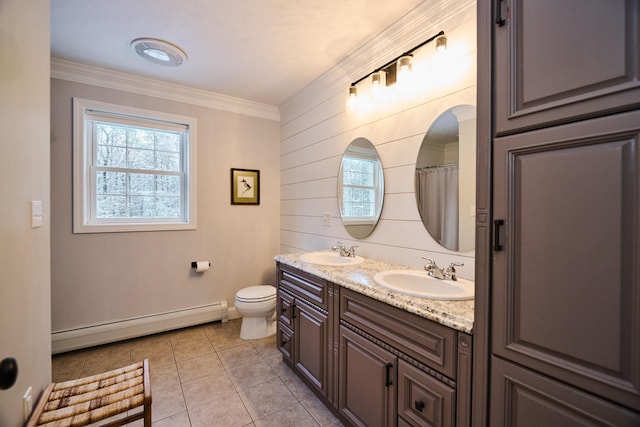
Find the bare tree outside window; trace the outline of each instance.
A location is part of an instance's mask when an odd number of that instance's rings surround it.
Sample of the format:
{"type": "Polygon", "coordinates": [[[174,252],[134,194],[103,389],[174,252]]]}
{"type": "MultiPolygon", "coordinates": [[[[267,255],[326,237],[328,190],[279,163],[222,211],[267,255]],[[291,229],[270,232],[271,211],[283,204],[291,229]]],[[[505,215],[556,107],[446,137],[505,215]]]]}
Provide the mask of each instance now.
{"type": "Polygon", "coordinates": [[[94,122],[96,146],[96,218],[174,218],[180,216],[180,209],[182,149],[181,133],[120,125],[105,122],[94,122]]]}

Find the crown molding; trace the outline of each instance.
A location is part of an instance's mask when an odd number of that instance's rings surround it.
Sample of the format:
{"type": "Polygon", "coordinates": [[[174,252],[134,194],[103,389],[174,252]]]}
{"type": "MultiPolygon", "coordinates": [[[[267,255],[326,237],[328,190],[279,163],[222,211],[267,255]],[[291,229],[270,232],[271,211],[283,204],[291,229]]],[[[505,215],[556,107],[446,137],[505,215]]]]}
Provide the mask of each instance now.
{"type": "Polygon", "coordinates": [[[470,7],[475,7],[476,0],[447,0],[435,2],[424,1],[381,33],[357,49],[317,79],[312,82],[280,106],[281,117],[287,122],[311,109],[318,104],[320,99],[325,100],[342,92],[346,93],[347,88],[353,81],[403,52],[408,50],[442,30],[446,32],[451,29],[441,27],[440,23],[448,21],[453,16],[470,7]]]}
{"type": "Polygon", "coordinates": [[[198,89],[136,75],[52,57],[51,62],[51,77],[64,80],[149,96],[225,111],[277,121],[280,121],[280,113],[278,107],[198,89]]]}

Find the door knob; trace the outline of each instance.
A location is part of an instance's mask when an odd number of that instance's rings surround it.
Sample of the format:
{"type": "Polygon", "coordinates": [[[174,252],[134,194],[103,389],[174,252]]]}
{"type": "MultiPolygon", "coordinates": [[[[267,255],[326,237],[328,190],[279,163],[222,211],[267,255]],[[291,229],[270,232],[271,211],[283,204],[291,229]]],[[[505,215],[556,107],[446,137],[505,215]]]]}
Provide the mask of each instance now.
{"type": "Polygon", "coordinates": [[[18,369],[17,362],[14,358],[8,357],[0,361],[0,389],[4,390],[8,389],[14,385],[16,381],[18,373],[18,369]]]}

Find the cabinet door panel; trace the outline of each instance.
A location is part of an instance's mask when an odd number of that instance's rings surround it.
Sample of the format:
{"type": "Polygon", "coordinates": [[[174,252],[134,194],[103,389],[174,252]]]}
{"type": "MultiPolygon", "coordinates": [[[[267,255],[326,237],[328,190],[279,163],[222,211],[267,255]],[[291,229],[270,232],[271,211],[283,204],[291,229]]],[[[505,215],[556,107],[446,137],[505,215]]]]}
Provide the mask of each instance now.
{"type": "Polygon", "coordinates": [[[610,402],[552,380],[528,370],[506,362],[494,357],[492,365],[492,395],[504,397],[490,400],[490,425],[494,427],[513,426],[524,427],[557,426],[569,427],[606,425],[624,427],[638,426],[640,422],[640,414],[620,407],[610,402]]]}
{"type": "Polygon", "coordinates": [[[409,421],[415,426],[433,427],[442,426],[453,426],[455,417],[454,413],[455,405],[455,390],[422,371],[402,360],[399,360],[398,375],[398,415],[409,421]]]}
{"type": "Polygon", "coordinates": [[[496,99],[495,114],[497,135],[520,129],[533,128],[601,115],[632,108],[640,103],[640,38],[638,29],[640,9],[638,0],[505,0],[502,15],[505,19],[505,26],[494,26],[496,50],[494,74],[496,99]]]}
{"type": "Polygon", "coordinates": [[[498,139],[494,151],[494,218],[506,220],[497,237],[504,243],[504,250],[494,252],[493,333],[493,352],[504,357],[624,404],[635,409],[640,410],[640,267],[638,261],[640,254],[640,112],[632,112],[498,139]]]}
{"type": "Polygon", "coordinates": [[[327,315],[314,308],[300,300],[296,299],[295,304],[295,327],[296,337],[295,341],[294,362],[296,367],[323,396],[327,396],[328,374],[328,366],[327,357],[328,353],[327,344],[328,330],[327,319],[327,315]]]}
{"type": "Polygon", "coordinates": [[[395,425],[396,411],[395,403],[397,368],[397,359],[393,354],[360,336],[344,327],[340,327],[340,374],[339,411],[344,416],[354,425],[358,426],[379,427],[395,425]]]}

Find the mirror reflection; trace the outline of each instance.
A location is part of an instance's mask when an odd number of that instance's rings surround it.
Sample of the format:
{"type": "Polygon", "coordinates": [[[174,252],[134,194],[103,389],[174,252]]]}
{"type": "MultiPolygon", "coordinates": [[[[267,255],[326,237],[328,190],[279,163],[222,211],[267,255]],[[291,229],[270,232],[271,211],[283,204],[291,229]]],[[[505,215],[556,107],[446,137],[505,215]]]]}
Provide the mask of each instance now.
{"type": "Polygon", "coordinates": [[[342,158],[338,176],[338,187],[337,191],[339,208],[343,224],[348,233],[354,238],[361,239],[370,235],[376,227],[382,209],[384,194],[384,179],[382,165],[374,145],[367,138],[356,138],[349,145],[345,151],[342,158]]]}
{"type": "Polygon", "coordinates": [[[415,196],[422,221],[432,238],[442,246],[450,250],[463,252],[473,250],[475,245],[475,188],[476,166],[476,106],[460,105],[449,109],[440,115],[433,123],[425,135],[416,161],[415,184],[415,196]]]}

